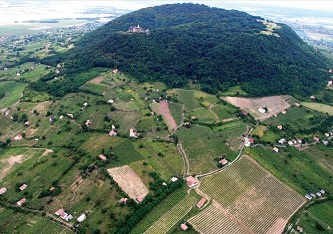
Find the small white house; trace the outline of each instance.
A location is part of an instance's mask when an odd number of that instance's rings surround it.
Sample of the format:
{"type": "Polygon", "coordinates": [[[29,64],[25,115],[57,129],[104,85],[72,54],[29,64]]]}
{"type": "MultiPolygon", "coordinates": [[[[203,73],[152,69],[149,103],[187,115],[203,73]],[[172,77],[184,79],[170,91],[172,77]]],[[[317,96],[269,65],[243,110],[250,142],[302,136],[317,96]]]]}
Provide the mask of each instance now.
{"type": "Polygon", "coordinates": [[[84,214],[83,214],[77,218],[77,221],[80,222],[84,221],[86,219],[86,215],[84,214]]]}

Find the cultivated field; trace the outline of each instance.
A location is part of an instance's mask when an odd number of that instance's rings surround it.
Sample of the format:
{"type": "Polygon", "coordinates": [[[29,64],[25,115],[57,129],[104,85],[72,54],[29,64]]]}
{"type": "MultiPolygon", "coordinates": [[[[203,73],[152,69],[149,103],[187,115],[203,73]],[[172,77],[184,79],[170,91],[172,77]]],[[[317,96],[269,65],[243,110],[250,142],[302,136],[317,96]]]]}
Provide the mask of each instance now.
{"type": "Polygon", "coordinates": [[[28,234],[41,233],[68,234],[72,234],[75,232],[67,228],[66,228],[55,222],[46,217],[38,216],[40,215],[24,214],[19,212],[15,212],[11,210],[3,208],[0,208],[0,233],[7,234],[19,234],[24,233],[28,234]]]}
{"type": "Polygon", "coordinates": [[[218,202],[225,209],[239,220],[239,225],[243,225],[254,233],[281,233],[291,215],[305,203],[305,199],[294,191],[287,187],[260,166],[254,160],[247,156],[243,156],[240,160],[236,162],[225,170],[211,176],[206,177],[202,179],[200,189],[218,202]]]}
{"type": "Polygon", "coordinates": [[[160,112],[162,115],[165,121],[169,127],[169,130],[172,131],[172,130],[177,128],[177,125],[174,119],[171,114],[169,109],[168,102],[164,100],[163,100],[159,102],[159,106],[160,112]]]}
{"type": "MultiPolygon", "coordinates": [[[[176,134],[182,142],[184,149],[189,159],[190,163],[190,172],[192,173],[199,174],[204,173],[217,168],[217,162],[216,158],[222,155],[227,156],[230,161],[236,154],[236,152],[233,152],[228,146],[225,141],[228,137],[227,133],[222,131],[218,132],[213,132],[210,128],[198,125],[193,125],[189,128],[180,128],[176,134]],[[223,134],[226,133],[226,135],[223,134]]],[[[242,131],[239,135],[243,134],[242,131]]]]}
{"type": "Polygon", "coordinates": [[[183,199],[184,199],[187,194],[185,189],[179,189],[171,194],[155,207],[154,208],[151,212],[149,212],[141,222],[135,226],[136,227],[132,230],[131,234],[139,234],[143,233],[158,220],[167,212],[173,207],[177,205],[183,199]]]}
{"type": "Polygon", "coordinates": [[[317,111],[330,114],[331,115],[333,115],[333,106],[323,104],[319,103],[309,102],[303,102],[300,104],[304,105],[304,106],[317,111]]]}
{"type": "Polygon", "coordinates": [[[182,114],[183,116],[183,106],[181,104],[172,102],[168,102],[169,110],[177,125],[180,125],[182,123],[183,119],[182,114]]]}
{"type": "Polygon", "coordinates": [[[118,184],[127,195],[134,200],[135,200],[140,197],[144,198],[149,192],[147,188],[142,181],[137,175],[129,166],[125,165],[125,166],[109,169],[108,168],[108,172],[118,184]]]}
{"type": "Polygon", "coordinates": [[[19,100],[22,94],[24,89],[27,85],[26,83],[21,83],[13,81],[4,81],[0,82],[0,91],[1,91],[5,93],[5,95],[4,97],[0,99],[0,109],[9,107],[13,104],[19,100]]]}
{"type": "Polygon", "coordinates": [[[250,113],[254,118],[262,120],[267,118],[273,115],[278,113],[282,110],[287,108],[291,105],[284,100],[289,97],[287,96],[269,96],[271,97],[254,98],[250,98],[230,97],[225,97],[224,100],[250,113]],[[260,113],[257,108],[265,108],[263,107],[267,107],[268,111],[267,113],[260,113]]]}
{"type": "Polygon", "coordinates": [[[202,234],[218,234],[222,233],[231,234],[235,233],[240,234],[247,233],[245,228],[241,225],[239,227],[239,221],[226,210],[221,207],[215,200],[211,205],[202,211],[198,214],[188,220],[188,221],[196,230],[202,234]],[[246,231],[242,230],[243,227],[246,231]]]}
{"type": "Polygon", "coordinates": [[[195,92],[192,90],[175,89],[176,93],[179,99],[184,105],[186,111],[191,111],[193,110],[201,107],[195,97],[195,92]]]}
{"type": "Polygon", "coordinates": [[[301,194],[305,194],[311,191],[315,191],[319,188],[324,188],[329,191],[333,190],[333,184],[330,182],[333,175],[333,159],[328,155],[332,155],[332,149],[323,145],[312,145],[305,149],[299,150],[294,147],[289,147],[288,150],[280,150],[278,154],[272,154],[272,148],[264,146],[252,147],[245,148],[245,153],[250,155],[265,168],[286,184],[301,194]]]}
{"type": "Polygon", "coordinates": [[[157,234],[166,233],[175,225],[189,212],[190,212],[193,207],[195,202],[195,198],[190,195],[187,195],[186,197],[182,199],[179,203],[174,206],[167,212],[162,216],[143,233],[148,234],[157,234]]]}

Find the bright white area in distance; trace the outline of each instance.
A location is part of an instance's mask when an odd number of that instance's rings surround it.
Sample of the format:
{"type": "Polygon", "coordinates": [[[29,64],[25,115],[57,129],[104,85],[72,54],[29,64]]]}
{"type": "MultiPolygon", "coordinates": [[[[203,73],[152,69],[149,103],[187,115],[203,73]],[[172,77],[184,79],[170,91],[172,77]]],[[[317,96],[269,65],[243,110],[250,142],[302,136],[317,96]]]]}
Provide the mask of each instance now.
{"type": "Polygon", "coordinates": [[[132,11],[151,6],[172,3],[178,3],[187,2],[198,3],[220,8],[242,10],[254,15],[259,15],[265,18],[269,18],[285,20],[300,20],[305,23],[310,24],[322,24],[328,26],[333,24],[333,1],[287,1],[289,0],[277,1],[263,0],[261,1],[243,0],[238,1],[226,0],[221,1],[215,0],[125,0],[79,0],[0,0],[0,25],[5,25],[12,24],[16,21],[20,22],[26,20],[56,19],[67,18],[90,17],[103,17],[122,14],[132,11]],[[88,10],[95,9],[101,10],[98,13],[88,10]]]}

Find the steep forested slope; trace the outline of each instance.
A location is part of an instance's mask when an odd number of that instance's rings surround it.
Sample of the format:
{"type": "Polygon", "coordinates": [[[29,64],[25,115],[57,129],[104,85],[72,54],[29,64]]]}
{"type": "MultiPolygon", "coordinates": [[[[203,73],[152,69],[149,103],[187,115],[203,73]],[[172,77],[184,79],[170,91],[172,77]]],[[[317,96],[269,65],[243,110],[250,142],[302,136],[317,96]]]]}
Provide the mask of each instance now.
{"type": "MultiPolygon", "coordinates": [[[[329,61],[301,40],[292,29],[286,25],[280,24],[268,30],[260,17],[255,17],[243,12],[232,10],[231,11],[195,4],[170,4],[142,9],[117,18],[83,38],[74,48],[60,58],[56,57],[47,58],[44,62],[51,64],[65,59],[66,74],[71,74],[94,67],[101,67],[118,68],[122,71],[132,75],[140,81],[160,80],[166,83],[171,87],[180,87],[186,85],[189,78],[200,83],[203,90],[213,93],[220,91],[237,84],[241,84],[243,89],[251,95],[292,94],[308,95],[323,86],[325,81],[329,79],[328,69],[329,61]],[[137,25],[145,29],[149,28],[151,33],[127,33],[128,28],[137,25]]],[[[34,89],[40,89],[46,83],[40,82],[34,85],[34,89]]]]}

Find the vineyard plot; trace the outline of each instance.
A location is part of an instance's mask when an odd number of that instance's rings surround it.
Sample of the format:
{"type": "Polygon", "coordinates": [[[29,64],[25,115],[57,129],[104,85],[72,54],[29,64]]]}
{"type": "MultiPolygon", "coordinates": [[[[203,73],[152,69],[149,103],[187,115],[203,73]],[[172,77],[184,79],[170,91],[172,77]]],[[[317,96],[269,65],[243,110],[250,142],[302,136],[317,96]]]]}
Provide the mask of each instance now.
{"type": "Polygon", "coordinates": [[[248,233],[243,230],[233,221],[233,217],[230,214],[228,215],[227,211],[220,209],[218,203],[214,201],[211,205],[201,212],[195,216],[188,220],[188,221],[196,230],[202,234],[210,234],[231,233],[243,234],[248,233]]]}
{"type": "Polygon", "coordinates": [[[184,217],[193,207],[195,202],[195,198],[189,195],[188,195],[166,213],[153,224],[145,233],[146,234],[159,234],[166,233],[184,217]]]}
{"type": "Polygon", "coordinates": [[[225,209],[250,230],[255,233],[265,233],[269,231],[280,233],[283,229],[289,218],[305,201],[303,197],[283,184],[255,162],[254,160],[247,156],[243,156],[240,160],[236,162],[225,170],[211,176],[206,177],[202,179],[200,189],[218,202],[225,209]]]}

